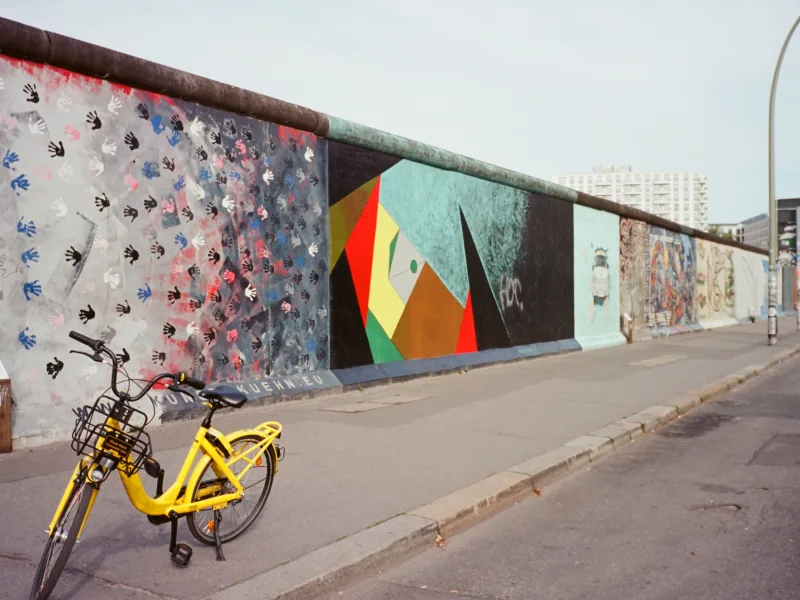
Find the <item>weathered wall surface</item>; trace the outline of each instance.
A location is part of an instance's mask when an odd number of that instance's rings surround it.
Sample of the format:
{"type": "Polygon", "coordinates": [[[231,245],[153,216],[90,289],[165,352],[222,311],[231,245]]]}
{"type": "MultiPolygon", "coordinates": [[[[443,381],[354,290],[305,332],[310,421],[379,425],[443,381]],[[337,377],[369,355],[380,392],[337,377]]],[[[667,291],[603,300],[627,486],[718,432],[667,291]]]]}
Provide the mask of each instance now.
{"type": "Polygon", "coordinates": [[[574,334],[571,300],[573,291],[571,244],[565,248],[564,241],[572,238],[572,204],[538,196],[493,183],[342,144],[330,143],[330,189],[332,320],[332,367],[343,368],[395,361],[424,358],[572,338],[574,334]]]}
{"type": "Polygon", "coordinates": [[[583,349],[623,343],[624,338],[620,331],[619,317],[620,311],[620,221],[618,216],[582,206],[575,206],[574,211],[574,269],[575,337],[583,349]]]}
{"type": "Polygon", "coordinates": [[[234,380],[328,369],[328,328],[327,163],[325,142],[305,133],[22,61],[1,58],[0,71],[0,354],[13,379],[15,398],[15,437],[43,435],[72,428],[72,409],[108,385],[108,368],[67,352],[76,345],[66,338],[71,329],[112,342],[133,374],[146,377],[159,371],[185,370],[210,381],[234,380]]]}
{"type": "Polygon", "coordinates": [[[734,252],[733,248],[704,240],[697,240],[697,299],[700,324],[704,327],[711,327],[730,324],[735,320],[735,286],[736,274],[734,262],[734,252]]]}
{"type": "Polygon", "coordinates": [[[734,309],[735,317],[740,320],[747,319],[751,317],[762,318],[767,318],[767,303],[768,299],[767,278],[769,261],[766,256],[759,255],[739,249],[734,249],[734,309]]]}

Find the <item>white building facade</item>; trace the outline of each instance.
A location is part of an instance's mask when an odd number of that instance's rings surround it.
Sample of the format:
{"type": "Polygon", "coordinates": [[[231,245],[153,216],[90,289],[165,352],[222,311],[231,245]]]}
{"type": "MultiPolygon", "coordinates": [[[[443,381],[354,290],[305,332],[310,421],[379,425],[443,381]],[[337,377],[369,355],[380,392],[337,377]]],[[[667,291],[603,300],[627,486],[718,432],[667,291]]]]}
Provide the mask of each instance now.
{"type": "Polygon", "coordinates": [[[582,173],[559,175],[552,178],[552,182],[578,191],[626,205],[634,207],[681,224],[705,231],[708,227],[708,201],[707,178],[704,174],[692,171],[684,172],[634,172],[630,166],[603,165],[599,167],[595,167],[591,173],[582,173]]]}
{"type": "Polygon", "coordinates": [[[748,219],[742,222],[743,236],[743,243],[767,250],[769,247],[768,213],[763,213],[754,217],[748,219]]]}

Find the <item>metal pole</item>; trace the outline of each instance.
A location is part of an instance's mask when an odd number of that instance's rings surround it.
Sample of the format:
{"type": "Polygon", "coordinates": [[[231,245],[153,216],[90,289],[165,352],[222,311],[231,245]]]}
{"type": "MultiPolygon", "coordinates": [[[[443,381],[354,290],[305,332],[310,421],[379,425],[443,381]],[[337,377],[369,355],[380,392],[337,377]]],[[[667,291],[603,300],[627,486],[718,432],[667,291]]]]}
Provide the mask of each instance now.
{"type": "Polygon", "coordinates": [[[800,331],[800,207],[795,208],[795,240],[794,257],[795,301],[796,323],[797,330],[800,331]]]}
{"type": "Polygon", "coordinates": [[[775,95],[779,73],[786,50],[793,34],[800,24],[800,17],[798,17],[788,34],[784,42],[775,68],[770,95],[769,118],[769,251],[770,270],[768,280],[768,345],[775,345],[777,341],[777,323],[778,267],[777,263],[778,249],[778,213],[774,187],[774,111],[775,95]]]}

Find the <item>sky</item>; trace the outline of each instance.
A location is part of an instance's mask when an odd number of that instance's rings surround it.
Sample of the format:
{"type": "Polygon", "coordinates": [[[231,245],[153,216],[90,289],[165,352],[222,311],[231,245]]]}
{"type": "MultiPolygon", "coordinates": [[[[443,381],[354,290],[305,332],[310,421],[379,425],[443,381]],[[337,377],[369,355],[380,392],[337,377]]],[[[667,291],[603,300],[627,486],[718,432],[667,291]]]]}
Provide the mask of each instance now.
{"type": "MultiPolygon", "coordinates": [[[[800,12],[798,0],[533,0],[478,2],[471,0],[351,0],[304,2],[266,0],[230,2],[100,2],[87,0],[0,2],[2,16],[315,109],[547,180],[558,174],[589,171],[601,163],[631,165],[634,170],[695,170],[708,175],[710,222],[737,221],[768,210],[768,109],[773,70],[785,37],[800,12]]],[[[776,197],[800,197],[800,30],[786,52],[776,98],[776,197]]]]}

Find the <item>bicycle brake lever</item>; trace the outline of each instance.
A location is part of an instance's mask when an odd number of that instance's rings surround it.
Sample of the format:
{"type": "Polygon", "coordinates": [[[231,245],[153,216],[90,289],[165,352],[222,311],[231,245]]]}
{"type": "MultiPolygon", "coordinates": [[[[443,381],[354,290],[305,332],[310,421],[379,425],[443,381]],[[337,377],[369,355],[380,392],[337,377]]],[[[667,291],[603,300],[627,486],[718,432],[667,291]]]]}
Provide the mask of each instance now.
{"type": "Polygon", "coordinates": [[[99,353],[91,354],[84,352],[75,350],[71,350],[70,353],[74,353],[84,355],[96,362],[104,363],[106,362],[103,358],[99,353]]]}

